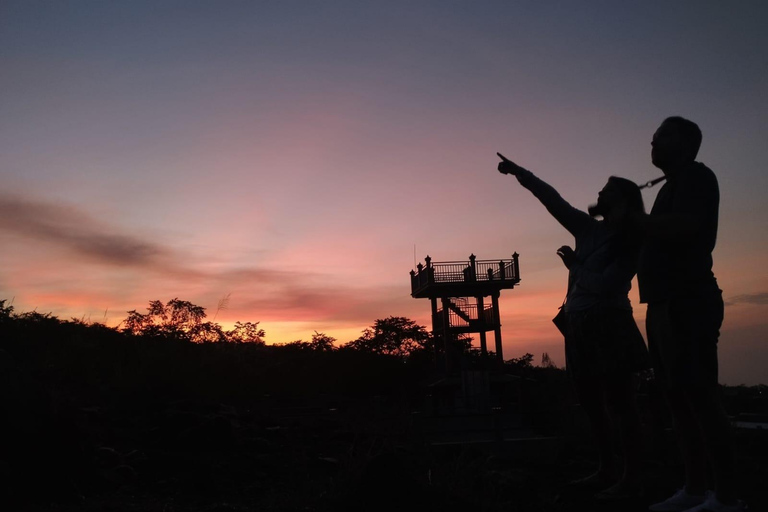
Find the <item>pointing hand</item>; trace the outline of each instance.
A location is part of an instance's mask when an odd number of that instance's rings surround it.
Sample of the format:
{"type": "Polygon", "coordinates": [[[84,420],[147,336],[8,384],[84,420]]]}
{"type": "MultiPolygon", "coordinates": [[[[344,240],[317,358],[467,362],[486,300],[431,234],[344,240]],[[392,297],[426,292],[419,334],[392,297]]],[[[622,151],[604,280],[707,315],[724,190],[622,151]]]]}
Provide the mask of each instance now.
{"type": "Polygon", "coordinates": [[[501,154],[497,152],[497,154],[502,161],[499,163],[497,168],[500,173],[504,174],[508,174],[517,175],[520,171],[524,169],[513,162],[509,160],[501,154]]]}

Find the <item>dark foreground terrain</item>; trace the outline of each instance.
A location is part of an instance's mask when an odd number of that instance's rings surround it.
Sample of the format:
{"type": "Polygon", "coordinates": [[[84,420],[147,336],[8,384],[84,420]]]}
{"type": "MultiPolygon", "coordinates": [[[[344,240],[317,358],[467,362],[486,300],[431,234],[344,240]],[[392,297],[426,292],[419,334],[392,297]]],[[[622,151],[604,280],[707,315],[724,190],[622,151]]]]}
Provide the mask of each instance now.
{"type": "MultiPolygon", "coordinates": [[[[682,474],[668,422],[652,393],[641,396],[648,458],[646,500],[601,505],[592,498],[594,490],[569,488],[566,483],[595,470],[587,428],[562,371],[513,361],[504,370],[518,380],[517,402],[485,414],[449,413],[430,407],[431,382],[437,379],[427,358],[403,359],[342,350],[320,352],[249,344],[204,344],[126,336],[107,328],[37,318],[0,324],[0,490],[4,510],[109,511],[322,511],[355,510],[516,511],[646,510],[648,500],[663,499],[680,484],[682,474]],[[475,431],[436,432],[441,426],[463,422],[475,431]]],[[[768,479],[768,430],[735,429],[738,467],[744,497],[755,511],[768,510],[768,501],[761,492],[768,479]]],[[[766,387],[724,389],[729,414],[766,412],[766,387]]]]}

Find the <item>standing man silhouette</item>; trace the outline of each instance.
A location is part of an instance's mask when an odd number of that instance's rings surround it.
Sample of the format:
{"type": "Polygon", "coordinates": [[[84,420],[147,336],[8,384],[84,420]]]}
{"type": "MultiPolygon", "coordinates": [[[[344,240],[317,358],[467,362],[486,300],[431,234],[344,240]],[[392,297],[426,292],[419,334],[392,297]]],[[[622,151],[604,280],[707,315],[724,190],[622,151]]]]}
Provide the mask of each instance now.
{"type": "Polygon", "coordinates": [[[745,504],[735,498],[734,466],[729,421],[718,398],[718,373],[717,344],[724,313],[722,295],[712,271],[712,252],[715,246],[718,226],[719,194],[718,182],[712,170],[695,160],[702,140],[701,131],[695,123],[681,117],[668,117],[658,128],[652,139],[652,162],[667,178],[656,199],[650,214],[634,213],[633,220],[646,236],[638,271],[640,301],[647,304],[647,334],[650,353],[657,380],[663,389],[673,417],[685,468],[685,485],[666,501],[649,506],[655,512],[689,511],[738,512],[746,509],[745,504]],[[710,470],[714,480],[714,493],[709,481],[710,470]]]}

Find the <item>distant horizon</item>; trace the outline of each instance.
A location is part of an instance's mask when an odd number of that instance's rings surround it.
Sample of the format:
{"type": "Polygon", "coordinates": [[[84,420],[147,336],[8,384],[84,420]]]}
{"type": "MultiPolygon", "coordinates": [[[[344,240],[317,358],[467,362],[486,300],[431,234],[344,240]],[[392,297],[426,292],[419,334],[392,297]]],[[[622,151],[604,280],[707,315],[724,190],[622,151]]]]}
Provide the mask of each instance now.
{"type": "MultiPolygon", "coordinates": [[[[240,318],[229,321],[221,321],[218,315],[214,318],[216,311],[203,306],[206,311],[206,321],[212,321],[222,326],[226,330],[232,329],[236,322],[258,322],[260,328],[264,329],[266,333],[263,340],[266,345],[282,345],[297,341],[309,341],[314,333],[318,332],[336,338],[334,345],[338,348],[360,337],[364,330],[372,326],[378,320],[393,316],[396,317],[405,315],[387,314],[374,318],[359,330],[349,329],[349,334],[345,337],[339,337],[337,333],[315,329],[308,330],[306,336],[288,339],[277,340],[271,339],[269,327],[257,319],[240,318]]],[[[523,344],[511,346],[516,350],[512,355],[506,351],[508,344],[504,348],[504,360],[514,359],[529,354],[534,355],[533,364],[537,367],[541,362],[544,354],[548,355],[553,363],[560,369],[565,369],[565,364],[562,343],[555,340],[551,345],[545,344],[536,346],[523,344]],[[552,347],[548,351],[547,346],[552,347]]],[[[50,314],[62,320],[83,320],[87,323],[100,323],[111,329],[118,329],[125,318],[112,324],[91,318],[72,316],[64,318],[52,312],[38,311],[36,307],[33,311],[43,314],[50,314]]],[[[756,381],[734,380],[730,378],[728,383],[721,376],[720,381],[723,385],[734,386],[747,385],[745,386],[768,385],[768,380],[756,381]]],[[[424,327],[432,334],[431,322],[423,322],[411,317],[406,317],[424,327]]],[[[493,351],[495,341],[493,331],[487,333],[489,350],[493,351]]],[[[479,349],[479,338],[477,333],[471,333],[473,348],[479,349]]],[[[146,312],[146,305],[151,301],[147,300],[145,306],[133,308],[127,311],[137,310],[140,314],[146,312]]],[[[645,329],[644,322],[638,321],[638,325],[645,336],[645,329]]],[[[14,313],[20,313],[28,312],[19,310],[14,305],[14,313]]],[[[5,306],[13,305],[12,301],[6,300],[5,306]]],[[[166,302],[170,299],[151,299],[166,302]]],[[[421,300],[425,304],[429,304],[429,300],[421,300]]],[[[502,339],[505,334],[502,327],[502,339]]],[[[185,300],[182,296],[177,298],[185,300]]]]}

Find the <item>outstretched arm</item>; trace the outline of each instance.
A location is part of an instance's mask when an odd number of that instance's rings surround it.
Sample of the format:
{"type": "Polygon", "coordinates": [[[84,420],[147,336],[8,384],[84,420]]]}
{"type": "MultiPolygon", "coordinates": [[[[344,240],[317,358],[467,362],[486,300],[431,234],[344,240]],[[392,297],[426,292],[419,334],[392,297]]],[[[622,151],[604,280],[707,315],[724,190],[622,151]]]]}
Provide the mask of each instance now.
{"type": "Polygon", "coordinates": [[[583,230],[593,220],[588,214],[575,208],[562,198],[554,188],[542,180],[536,177],[533,173],[498,154],[502,161],[498,165],[498,171],[504,174],[511,174],[515,176],[520,184],[531,192],[547,209],[554,218],[574,236],[583,230]]]}

